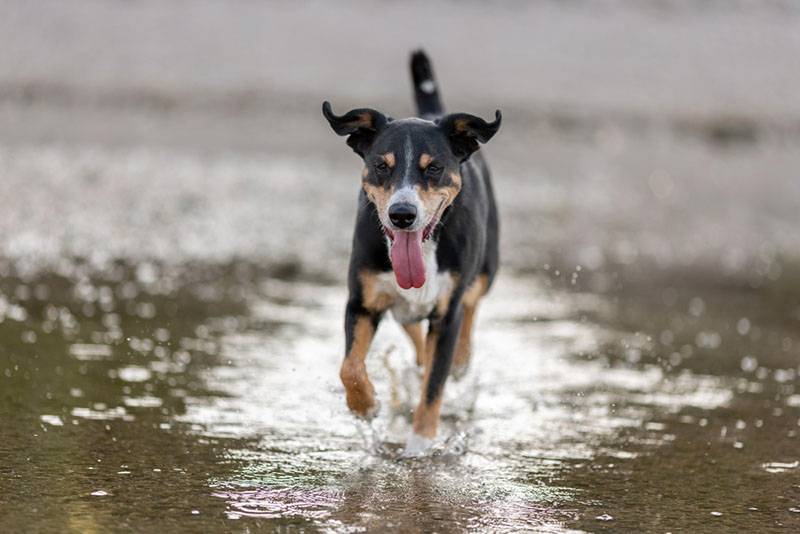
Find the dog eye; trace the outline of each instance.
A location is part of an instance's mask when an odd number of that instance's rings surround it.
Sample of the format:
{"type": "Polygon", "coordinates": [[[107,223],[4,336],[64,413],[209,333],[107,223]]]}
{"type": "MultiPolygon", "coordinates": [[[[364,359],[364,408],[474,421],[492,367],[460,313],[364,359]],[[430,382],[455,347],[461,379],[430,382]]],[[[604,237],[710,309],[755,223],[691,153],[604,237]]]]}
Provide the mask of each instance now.
{"type": "Polygon", "coordinates": [[[378,175],[384,175],[387,173],[389,169],[388,165],[384,162],[379,162],[375,164],[375,169],[378,175]]]}
{"type": "Polygon", "coordinates": [[[441,175],[443,168],[439,166],[434,164],[430,164],[425,170],[427,175],[432,178],[436,178],[440,175],[441,175]]]}

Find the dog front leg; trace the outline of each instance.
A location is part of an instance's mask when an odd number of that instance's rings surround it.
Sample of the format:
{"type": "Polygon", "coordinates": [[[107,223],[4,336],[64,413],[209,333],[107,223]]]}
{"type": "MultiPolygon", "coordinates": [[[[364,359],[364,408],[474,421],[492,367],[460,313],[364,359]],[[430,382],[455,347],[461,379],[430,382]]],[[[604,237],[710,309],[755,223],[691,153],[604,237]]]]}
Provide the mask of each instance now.
{"type": "Polygon", "coordinates": [[[459,298],[451,301],[449,309],[446,314],[441,320],[432,322],[426,344],[434,349],[429,352],[430,356],[426,359],[419,403],[414,413],[413,424],[413,432],[407,443],[404,454],[409,455],[419,454],[431,444],[436,435],[438,425],[445,382],[449,373],[453,357],[453,353],[463,317],[463,308],[459,298]]]}
{"type": "Polygon", "coordinates": [[[406,332],[415,348],[416,360],[417,365],[421,367],[425,365],[426,353],[426,344],[424,330],[421,321],[413,323],[403,324],[403,328],[406,332]]]}
{"type": "Polygon", "coordinates": [[[345,318],[345,327],[346,347],[345,356],[340,371],[340,378],[345,388],[347,405],[352,412],[361,417],[370,418],[377,414],[378,404],[375,399],[374,387],[368,377],[365,361],[381,315],[367,312],[355,304],[348,303],[345,318]]]}

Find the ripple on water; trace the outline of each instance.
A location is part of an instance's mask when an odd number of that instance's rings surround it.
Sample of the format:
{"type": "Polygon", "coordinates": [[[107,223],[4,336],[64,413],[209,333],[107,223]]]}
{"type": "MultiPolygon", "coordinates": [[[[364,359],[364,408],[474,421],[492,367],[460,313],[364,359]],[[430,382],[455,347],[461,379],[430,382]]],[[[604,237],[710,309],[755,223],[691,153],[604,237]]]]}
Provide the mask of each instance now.
{"type": "Polygon", "coordinates": [[[253,490],[238,490],[214,491],[212,495],[226,500],[233,512],[241,516],[266,518],[297,517],[312,519],[322,519],[330,516],[332,512],[341,502],[343,497],[341,491],[333,489],[270,488],[264,488],[253,490]]]}
{"type": "Polygon", "coordinates": [[[769,473],[783,473],[789,471],[797,470],[800,466],[800,461],[795,461],[791,462],[768,462],[761,465],[762,469],[769,473]]]}
{"type": "Polygon", "coordinates": [[[132,421],[136,418],[127,412],[125,408],[121,406],[111,408],[107,408],[101,404],[97,404],[94,408],[82,407],[76,407],[71,410],[71,415],[77,418],[93,420],[115,420],[132,421]]]}
{"type": "Polygon", "coordinates": [[[577,357],[619,338],[619,332],[570,318],[599,305],[595,300],[546,292],[535,280],[502,279],[483,306],[476,338],[476,361],[464,380],[448,383],[440,437],[426,458],[397,462],[409,429],[409,416],[418,396],[419,374],[415,371],[410,347],[399,328],[390,321],[382,322],[367,363],[384,411],[370,423],[355,423],[346,412],[338,376],[341,346],[340,318],[343,288],[306,284],[269,283],[269,295],[253,306],[256,324],[261,316],[271,326],[268,332],[242,331],[220,337],[220,356],[228,365],[209,367],[202,375],[211,388],[225,393],[219,397],[187,397],[187,411],[179,420],[196,424],[203,435],[258,439],[258,446],[235,457],[245,465],[234,478],[213,481],[216,496],[225,500],[233,516],[297,516],[327,524],[369,527],[373,517],[396,518],[390,511],[405,497],[444,503],[434,511],[446,518],[461,510],[457,519],[474,528],[561,530],[572,512],[552,506],[576,491],[543,482],[575,462],[590,462],[600,455],[623,462],[638,458],[642,447],[660,447],[675,439],[658,417],[688,407],[711,410],[731,401],[730,387],[723,379],[686,372],[667,376],[659,367],[647,364],[610,366],[607,361],[577,357]],[[621,440],[617,437],[636,429],[646,434],[621,440]],[[547,316],[557,319],[543,322],[530,318],[547,316]]]}
{"type": "Polygon", "coordinates": [[[46,423],[52,426],[63,426],[64,423],[60,416],[54,415],[41,415],[40,420],[44,423],[46,423]]]}
{"type": "Polygon", "coordinates": [[[152,374],[150,370],[144,367],[138,366],[126,366],[118,369],[116,372],[118,378],[126,382],[145,382],[151,378],[152,374]]]}
{"type": "Polygon", "coordinates": [[[83,361],[91,361],[106,360],[111,358],[113,353],[112,349],[109,345],[101,344],[77,343],[70,345],[69,350],[70,354],[77,359],[83,361]]]}

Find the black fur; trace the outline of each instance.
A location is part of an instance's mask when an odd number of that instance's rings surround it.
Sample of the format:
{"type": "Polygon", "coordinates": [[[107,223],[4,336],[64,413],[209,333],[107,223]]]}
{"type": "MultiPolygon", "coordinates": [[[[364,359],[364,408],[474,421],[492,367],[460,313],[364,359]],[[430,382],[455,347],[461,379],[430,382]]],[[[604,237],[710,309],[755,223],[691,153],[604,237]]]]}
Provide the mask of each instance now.
{"type": "MultiPolygon", "coordinates": [[[[498,131],[501,119],[499,110],[492,124],[472,115],[461,113],[439,117],[443,109],[430,64],[424,53],[419,51],[412,54],[411,69],[419,114],[429,120],[412,119],[394,120],[375,110],[358,109],[341,116],[335,115],[326,101],[322,112],[338,135],[348,135],[348,143],[363,159],[367,171],[363,184],[388,192],[410,181],[422,191],[453,185],[452,173],[460,174],[461,190],[442,215],[430,238],[437,242],[436,254],[439,272],[447,271],[457,276],[458,281],[445,312],[440,315],[434,310],[428,317],[431,331],[439,334],[426,397],[429,404],[437,398],[448,375],[463,315],[461,300],[464,293],[479,275],[486,275],[490,287],[497,271],[499,231],[498,217],[488,166],[479,151],[479,143],[485,143],[498,131]],[[405,143],[413,144],[413,157],[418,158],[421,153],[431,154],[436,164],[423,169],[405,159],[405,143]],[[398,156],[394,168],[388,170],[382,163],[382,155],[389,152],[398,156]]],[[[368,316],[376,328],[384,310],[367,310],[364,305],[360,276],[363,271],[386,272],[392,268],[379,210],[361,189],[348,276],[349,297],[345,316],[346,354],[352,346],[354,326],[359,316],[368,316]]]]}
{"type": "Polygon", "coordinates": [[[444,110],[430,63],[426,55],[421,49],[412,54],[411,61],[411,71],[414,91],[414,95],[418,110],[419,115],[424,117],[441,115],[444,110]]]}

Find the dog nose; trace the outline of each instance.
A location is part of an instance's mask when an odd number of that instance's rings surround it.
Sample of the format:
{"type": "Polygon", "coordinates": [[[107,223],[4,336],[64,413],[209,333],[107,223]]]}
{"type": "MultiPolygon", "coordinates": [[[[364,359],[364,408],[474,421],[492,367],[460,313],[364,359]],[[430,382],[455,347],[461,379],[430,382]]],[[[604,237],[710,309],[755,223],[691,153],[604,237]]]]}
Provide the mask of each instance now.
{"type": "Polygon", "coordinates": [[[390,221],[397,227],[402,229],[410,227],[415,221],[417,214],[416,208],[413,204],[407,203],[397,203],[389,207],[388,213],[390,221]]]}

